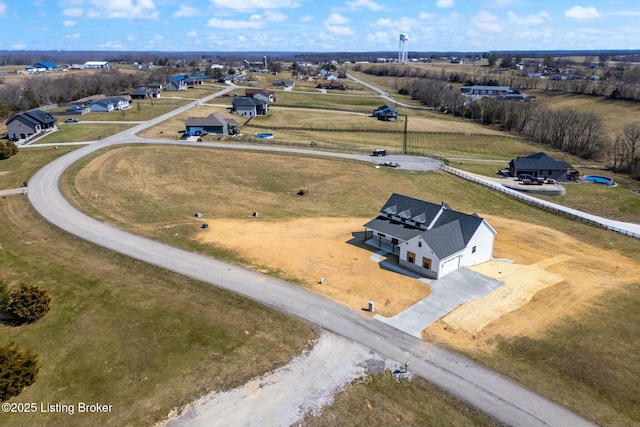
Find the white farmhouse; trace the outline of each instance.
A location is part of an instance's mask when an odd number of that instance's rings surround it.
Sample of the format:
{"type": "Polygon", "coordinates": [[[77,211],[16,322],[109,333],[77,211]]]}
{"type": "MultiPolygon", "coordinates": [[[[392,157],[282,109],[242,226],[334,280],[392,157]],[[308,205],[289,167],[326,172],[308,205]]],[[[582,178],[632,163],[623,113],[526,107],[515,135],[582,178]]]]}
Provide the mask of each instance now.
{"type": "Polygon", "coordinates": [[[445,203],[439,205],[394,193],[381,209],[378,217],[365,224],[365,243],[398,256],[400,265],[427,277],[438,279],[464,266],[470,266],[482,263],[491,259],[496,232],[486,220],[475,214],[470,215],[453,210],[445,203]]]}

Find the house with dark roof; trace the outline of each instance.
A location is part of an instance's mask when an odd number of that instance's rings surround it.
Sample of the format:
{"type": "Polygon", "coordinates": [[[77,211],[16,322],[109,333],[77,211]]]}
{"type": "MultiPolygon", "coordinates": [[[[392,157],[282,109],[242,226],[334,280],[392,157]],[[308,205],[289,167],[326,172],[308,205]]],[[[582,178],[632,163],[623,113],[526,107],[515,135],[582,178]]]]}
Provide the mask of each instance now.
{"type": "Polygon", "coordinates": [[[278,87],[282,87],[286,89],[290,89],[294,87],[296,83],[292,80],[274,80],[271,85],[278,87]]]}
{"type": "Polygon", "coordinates": [[[7,137],[12,141],[26,140],[43,133],[58,129],[57,124],[57,119],[50,114],[40,110],[32,110],[20,113],[11,116],[6,123],[7,131],[7,137]]]}
{"type": "Polygon", "coordinates": [[[398,116],[398,112],[396,108],[386,105],[382,106],[373,111],[373,117],[377,117],[378,120],[389,121],[393,121],[397,120],[398,116]]]}
{"type": "Polygon", "coordinates": [[[238,122],[234,119],[225,117],[223,114],[215,112],[206,117],[189,117],[186,122],[186,133],[189,135],[197,135],[205,133],[223,135],[233,135],[238,133],[238,122]]]}
{"type": "Polygon", "coordinates": [[[145,86],[143,86],[135,89],[130,92],[129,95],[132,99],[144,99],[151,98],[152,96],[151,89],[145,86]]]}
{"type": "Polygon", "coordinates": [[[527,174],[532,176],[546,179],[550,178],[560,182],[566,182],[572,180],[572,168],[569,163],[562,161],[557,161],[543,152],[539,152],[528,156],[520,156],[510,161],[509,166],[509,176],[516,177],[521,174],[527,174]]]}
{"type": "Polygon", "coordinates": [[[378,217],[365,224],[365,243],[398,256],[399,264],[404,267],[426,277],[438,279],[462,267],[475,265],[491,260],[496,232],[487,221],[476,214],[467,214],[453,210],[447,203],[436,204],[394,193],[380,210],[378,217]]]}
{"type": "Polygon", "coordinates": [[[235,114],[245,117],[254,117],[258,115],[265,115],[268,111],[268,103],[260,99],[245,97],[234,97],[232,103],[232,107],[231,111],[235,114]]]}
{"type": "Polygon", "coordinates": [[[259,99],[266,102],[275,102],[276,98],[275,97],[275,92],[265,89],[247,88],[245,91],[245,96],[250,98],[259,99]]]}
{"type": "Polygon", "coordinates": [[[187,90],[188,87],[185,79],[172,79],[170,78],[168,82],[165,86],[164,89],[167,91],[180,91],[187,90]]]}

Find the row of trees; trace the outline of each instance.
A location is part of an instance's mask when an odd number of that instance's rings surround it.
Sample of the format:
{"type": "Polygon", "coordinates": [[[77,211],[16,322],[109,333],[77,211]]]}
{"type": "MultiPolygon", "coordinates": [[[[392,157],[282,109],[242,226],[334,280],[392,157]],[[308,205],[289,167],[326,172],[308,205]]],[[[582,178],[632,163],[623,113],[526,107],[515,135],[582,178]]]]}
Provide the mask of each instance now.
{"type": "MultiPolygon", "coordinates": [[[[34,285],[23,283],[18,287],[10,290],[4,280],[0,279],[0,317],[6,322],[8,318],[11,324],[17,324],[32,323],[40,319],[49,311],[51,298],[48,292],[34,285]]],[[[0,347],[0,401],[4,402],[12,397],[19,395],[24,389],[34,383],[39,371],[39,365],[37,355],[28,350],[22,351],[13,343],[0,347]]]]}

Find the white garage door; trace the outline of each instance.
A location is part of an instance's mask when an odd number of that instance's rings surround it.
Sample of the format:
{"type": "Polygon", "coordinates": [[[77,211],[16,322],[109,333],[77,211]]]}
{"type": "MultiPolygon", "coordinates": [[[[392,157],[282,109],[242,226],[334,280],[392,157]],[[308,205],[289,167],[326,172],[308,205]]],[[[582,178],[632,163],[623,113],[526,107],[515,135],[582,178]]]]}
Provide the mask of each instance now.
{"type": "Polygon", "coordinates": [[[460,257],[458,256],[442,264],[442,267],[439,276],[441,277],[458,269],[459,267],[460,257]]]}

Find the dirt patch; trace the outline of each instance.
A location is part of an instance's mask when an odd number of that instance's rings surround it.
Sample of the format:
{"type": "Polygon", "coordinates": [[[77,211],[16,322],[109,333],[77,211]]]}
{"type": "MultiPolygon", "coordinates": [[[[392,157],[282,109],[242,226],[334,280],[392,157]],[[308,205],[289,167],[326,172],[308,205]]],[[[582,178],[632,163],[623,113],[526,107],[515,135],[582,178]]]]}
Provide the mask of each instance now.
{"type": "Polygon", "coordinates": [[[423,338],[469,348],[479,345],[478,338],[483,337],[487,343],[494,336],[512,337],[525,335],[534,336],[560,317],[577,315],[590,307],[592,302],[606,291],[617,288],[637,279],[640,274],[640,265],[614,250],[604,250],[584,243],[559,231],[493,216],[485,216],[497,232],[494,257],[514,260],[513,264],[500,261],[490,262],[471,268],[476,271],[504,282],[504,286],[481,299],[463,305],[423,331],[423,338]]]}
{"type": "Polygon", "coordinates": [[[311,218],[280,222],[265,221],[260,218],[249,218],[245,220],[208,220],[209,228],[201,235],[200,240],[230,249],[249,259],[253,265],[280,271],[286,276],[298,278],[305,285],[316,291],[359,311],[367,306],[369,301],[375,301],[377,314],[392,316],[429,295],[431,291],[428,285],[416,279],[382,269],[372,258],[375,253],[373,248],[364,247],[362,243],[363,224],[369,220],[365,218],[311,218]],[[322,278],[326,279],[323,284],[319,283],[322,278]]]}
{"type": "MultiPolygon", "coordinates": [[[[640,276],[640,268],[637,263],[614,250],[605,250],[588,245],[560,231],[493,216],[483,215],[498,232],[493,257],[509,259],[514,262],[494,261],[471,268],[476,271],[502,281],[505,285],[483,298],[463,305],[423,331],[423,338],[439,341],[462,340],[471,345],[470,337],[501,335],[506,336],[533,335],[562,316],[574,315],[590,306],[590,302],[608,290],[628,283],[640,276]]],[[[308,218],[279,222],[253,218],[242,220],[209,220],[209,229],[200,234],[199,240],[236,251],[264,271],[277,271],[287,278],[296,278],[311,289],[359,311],[371,301],[376,302],[376,311],[383,316],[392,316],[429,295],[431,289],[419,280],[382,269],[375,261],[374,249],[362,245],[362,226],[367,218],[308,218]]]]}

